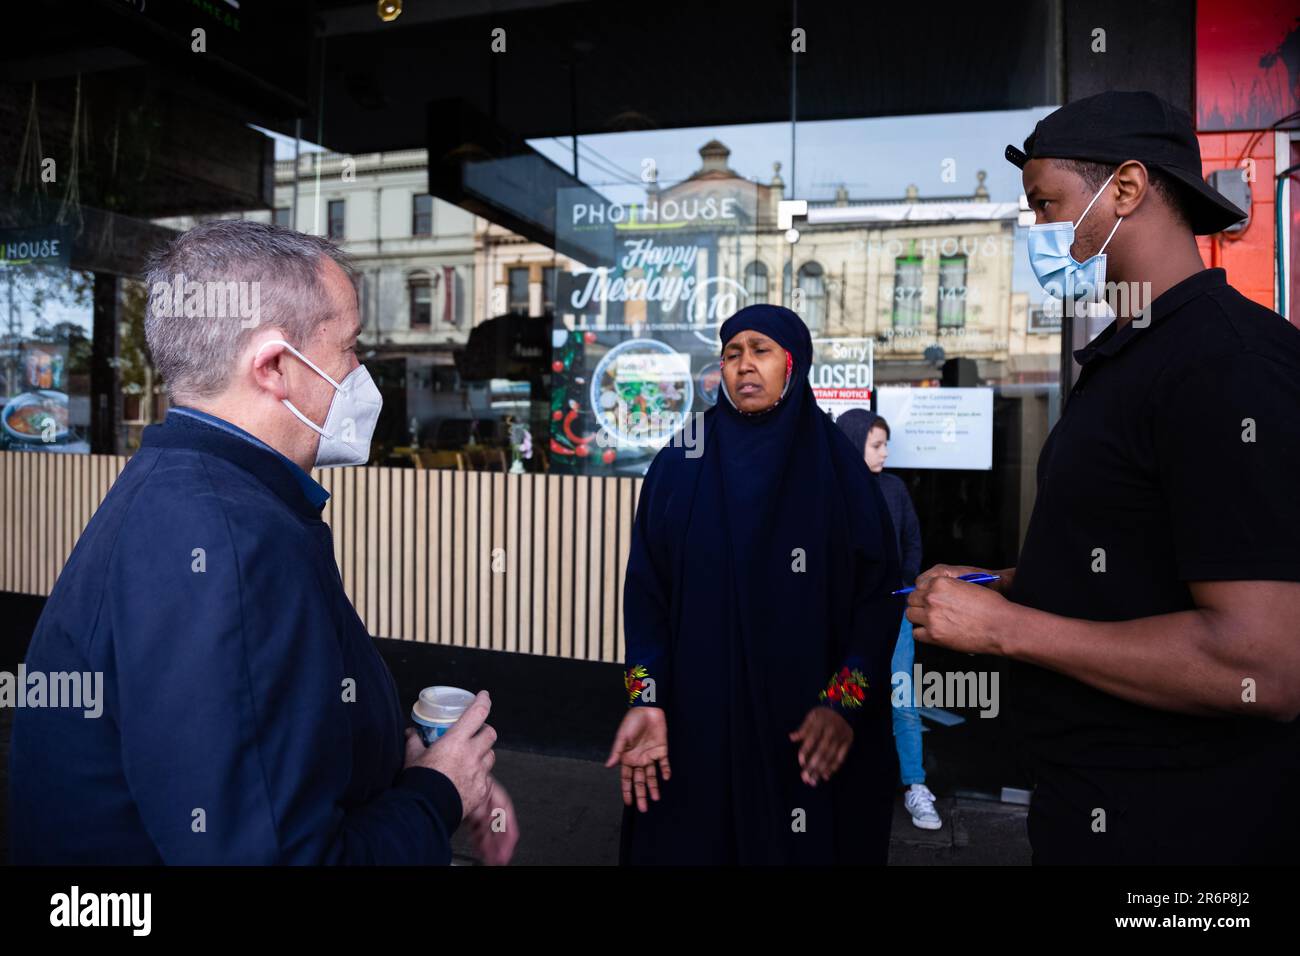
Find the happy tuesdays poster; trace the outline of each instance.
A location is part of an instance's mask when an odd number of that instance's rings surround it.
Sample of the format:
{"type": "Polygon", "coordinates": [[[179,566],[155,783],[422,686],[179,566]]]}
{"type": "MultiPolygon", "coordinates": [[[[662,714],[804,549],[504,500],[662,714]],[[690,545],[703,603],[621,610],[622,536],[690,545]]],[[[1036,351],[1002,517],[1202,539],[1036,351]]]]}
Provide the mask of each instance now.
{"type": "MultiPolygon", "coordinates": [[[[560,240],[596,253],[602,261],[559,276],[553,329],[549,444],[552,472],[579,474],[641,476],[665,443],[702,441],[697,417],[719,401],[720,366],[719,325],[751,300],[742,284],[732,278],[754,247],[753,196],[674,198],[667,192],[642,206],[592,205],[587,190],[574,190],[571,198],[563,190],[557,204],[560,240]]],[[[819,403],[836,416],[851,407],[869,407],[872,383],[872,341],[864,339],[816,340],[812,384],[819,403]]]]}

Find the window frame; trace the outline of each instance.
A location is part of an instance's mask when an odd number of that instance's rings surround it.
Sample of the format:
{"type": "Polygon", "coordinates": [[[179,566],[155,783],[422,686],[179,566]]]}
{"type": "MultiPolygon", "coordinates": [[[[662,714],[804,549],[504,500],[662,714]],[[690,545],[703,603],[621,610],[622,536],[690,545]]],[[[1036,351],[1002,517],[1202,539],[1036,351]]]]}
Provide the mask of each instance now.
{"type": "Polygon", "coordinates": [[[342,240],[346,238],[346,199],[329,199],[327,203],[327,238],[334,240],[342,240]],[[335,231],[335,208],[339,209],[339,230],[335,231]]]}
{"type": "Polygon", "coordinates": [[[553,315],[556,309],[558,290],[558,281],[559,267],[551,265],[542,267],[542,299],[543,313],[553,315]]]}
{"type": "Polygon", "coordinates": [[[754,259],[746,265],[742,275],[742,285],[745,290],[749,304],[765,304],[769,302],[771,289],[770,274],[766,264],[760,260],[754,259]],[[751,278],[761,279],[762,289],[760,293],[751,288],[751,278]]]}
{"type": "Polygon", "coordinates": [[[411,233],[412,237],[433,237],[433,195],[426,193],[417,193],[412,195],[412,206],[411,233]],[[420,230],[421,221],[423,217],[427,217],[427,230],[420,230]],[[421,200],[427,200],[427,210],[422,213],[420,209],[421,200]]]}
{"type": "Polygon", "coordinates": [[[924,257],[913,252],[895,257],[893,278],[894,284],[891,312],[891,326],[892,330],[907,329],[920,329],[923,316],[924,282],[924,257]],[[916,289],[915,304],[915,320],[906,322],[899,320],[904,311],[900,307],[898,295],[900,287],[900,278],[903,273],[903,266],[915,266],[917,270],[917,283],[906,287],[916,289]]]}
{"type": "Polygon", "coordinates": [[[433,278],[430,273],[423,271],[416,271],[407,275],[408,317],[408,328],[412,330],[431,330],[433,326],[432,306],[433,302],[433,278]],[[417,321],[417,314],[421,305],[427,309],[427,319],[423,321],[417,321]],[[416,295],[421,290],[426,297],[422,304],[416,295]]]}
{"type": "Polygon", "coordinates": [[[810,259],[798,267],[794,286],[804,292],[802,298],[804,307],[803,312],[805,324],[814,332],[824,331],[828,319],[829,293],[826,271],[819,261],[810,259]],[[805,288],[804,283],[805,278],[816,280],[820,285],[820,293],[816,296],[810,295],[805,288]],[[820,303],[819,311],[816,315],[811,304],[815,301],[820,303]]]}
{"type": "Polygon", "coordinates": [[[508,266],[506,272],[506,290],[507,294],[506,313],[521,315],[526,316],[530,314],[531,282],[531,275],[529,266],[525,264],[520,266],[508,266]],[[524,274],[522,312],[515,308],[515,304],[513,284],[512,280],[515,275],[522,272],[524,274]]]}
{"type": "Polygon", "coordinates": [[[969,261],[967,256],[961,253],[950,256],[941,256],[939,260],[938,300],[936,314],[936,322],[938,330],[966,328],[966,305],[969,299],[969,261]],[[945,277],[951,274],[944,269],[961,263],[961,273],[962,281],[960,285],[950,287],[945,285],[945,277]],[[945,296],[945,288],[960,288],[962,292],[958,306],[949,304],[945,309],[945,303],[955,300],[955,296],[945,296]],[[955,318],[950,314],[944,314],[954,308],[958,308],[958,314],[955,318]]]}

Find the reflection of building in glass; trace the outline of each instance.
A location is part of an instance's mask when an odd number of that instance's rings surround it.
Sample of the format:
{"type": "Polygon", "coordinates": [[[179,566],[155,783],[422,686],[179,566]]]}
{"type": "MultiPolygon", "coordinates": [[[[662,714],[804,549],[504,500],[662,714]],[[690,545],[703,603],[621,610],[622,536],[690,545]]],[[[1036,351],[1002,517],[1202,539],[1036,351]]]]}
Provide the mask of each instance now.
{"type": "MultiPolygon", "coordinates": [[[[977,189],[970,195],[925,197],[913,186],[900,198],[853,199],[842,186],[833,200],[810,202],[806,221],[796,222],[800,239],[791,245],[776,224],[776,207],[785,192],[778,167],[770,184],[758,186],[759,215],[732,255],[723,247],[716,266],[721,276],[736,278],[750,301],[782,302],[800,312],[816,336],[835,338],[869,337],[876,340],[877,378],[883,381],[922,381],[938,377],[934,362],[925,358],[927,348],[941,347],[945,357],[963,356],[977,361],[981,378],[994,381],[1051,380],[1054,376],[1060,341],[1046,322],[1029,327],[1028,294],[1012,291],[1017,203],[992,201],[979,172],[977,189]]],[[[716,191],[731,185],[739,195],[750,195],[756,186],[717,162],[728,150],[715,140],[701,149],[702,167],[686,183],[663,191],[660,197],[670,197],[699,177],[706,177],[716,191]]]]}
{"type": "Polygon", "coordinates": [[[475,298],[476,304],[475,325],[489,317],[506,314],[540,317],[554,313],[559,273],[576,269],[576,263],[547,246],[528,240],[497,224],[478,217],[475,226],[475,298]]]}
{"type": "MultiPolygon", "coordinates": [[[[276,162],[275,209],[242,213],[242,218],[265,221],[334,239],[352,258],[358,270],[363,343],[383,354],[406,350],[445,354],[450,365],[450,351],[466,342],[474,313],[473,286],[476,216],[427,194],[427,163],[424,149],[350,156],[326,152],[303,154],[295,177],[293,159],[276,162]]],[[[159,221],[178,229],[191,227],[198,218],[184,217],[159,221]]]]}
{"type": "MultiPolygon", "coordinates": [[[[389,444],[415,439],[424,445],[454,444],[471,434],[484,441],[500,436],[497,424],[506,406],[518,416],[527,406],[527,388],[521,405],[518,387],[460,380],[455,355],[466,347],[472,330],[494,316],[510,313],[540,317],[554,302],[557,260],[553,251],[527,241],[467,211],[429,195],[425,149],[348,156],[327,152],[302,155],[295,175],[294,160],[277,161],[274,209],[247,213],[242,216],[332,237],[352,258],[357,269],[365,361],[375,369],[395,416],[400,418],[389,444]]],[[[199,219],[186,216],[162,221],[178,230],[190,227],[199,219]]]]}
{"type": "MultiPolygon", "coordinates": [[[[381,355],[412,353],[442,355],[450,365],[450,350],[465,343],[474,313],[473,282],[476,216],[427,194],[427,153],[419,149],[348,156],[331,153],[310,153],[301,157],[296,178],[293,160],[276,162],[276,219],[301,231],[331,236],[352,256],[361,277],[359,290],[363,328],[362,341],[381,355]]],[[[269,218],[264,212],[248,218],[269,218]]]]}
{"type": "MultiPolygon", "coordinates": [[[[701,387],[689,410],[707,408],[702,387],[709,362],[717,359],[717,327],[740,307],[757,302],[783,303],[802,315],[816,339],[845,344],[841,354],[824,359],[825,401],[835,405],[870,400],[855,394],[854,381],[870,382],[846,356],[873,353],[876,384],[988,384],[1031,388],[1015,397],[1034,400],[1033,414],[1045,420],[1050,411],[1036,389],[1058,378],[1059,335],[1040,314],[1030,327],[1029,293],[1013,290],[1018,202],[993,202],[980,171],[974,193],[924,198],[914,185],[902,197],[854,200],[842,185],[832,200],[810,202],[793,242],[778,214],[786,188],[777,163],[769,183],[750,181],[729,166],[730,149],[715,139],[700,147],[700,167],[682,181],[663,188],[653,182],[634,201],[605,200],[586,189],[561,189],[556,196],[556,245],[577,259],[560,278],[556,312],[556,365],[551,378],[552,450],[557,466],[582,473],[640,474],[650,455],[624,447],[593,455],[589,438],[635,408],[686,410],[673,397],[681,384],[672,376],[649,374],[640,354],[623,357],[618,368],[601,361],[634,338],[670,348],[701,387]]],[[[539,259],[555,256],[549,249],[492,228],[493,242],[480,247],[502,261],[480,273],[498,299],[496,309],[538,314],[530,290],[539,259]]]]}
{"type": "Polygon", "coordinates": [[[766,184],[747,179],[729,165],[730,149],[715,139],[701,146],[699,169],[677,184],[647,186],[644,200],[629,205],[592,203],[590,190],[556,198],[557,245],[588,260],[583,262],[427,194],[427,152],[416,150],[348,156],[317,152],[277,164],[274,210],[245,214],[334,237],[357,263],[366,361],[378,371],[399,422],[389,444],[442,445],[441,433],[474,434],[491,442],[505,413],[524,418],[549,397],[490,379],[465,382],[456,365],[473,329],[500,315],[539,320],[554,315],[562,326],[671,337],[669,327],[698,330],[693,350],[708,352],[713,330],[735,310],[754,301],[787,304],[802,315],[818,339],[874,339],[876,382],[937,383],[943,360],[960,357],[973,360],[980,380],[1003,383],[1053,381],[1058,371],[1059,333],[1052,316],[1029,308],[1030,295],[1012,291],[1017,203],[992,201],[980,172],[974,193],[926,198],[911,186],[903,197],[854,199],[842,185],[833,199],[811,202],[793,245],[778,224],[777,209],[786,192],[779,162],[766,184]],[[680,254],[680,264],[654,259],[680,254]]]}

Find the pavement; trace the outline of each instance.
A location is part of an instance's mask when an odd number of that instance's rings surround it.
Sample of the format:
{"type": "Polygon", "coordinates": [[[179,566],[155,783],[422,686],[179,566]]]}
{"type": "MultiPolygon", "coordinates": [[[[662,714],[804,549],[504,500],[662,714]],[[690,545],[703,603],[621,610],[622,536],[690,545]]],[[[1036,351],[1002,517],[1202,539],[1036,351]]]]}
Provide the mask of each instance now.
{"type": "MultiPolygon", "coordinates": [[[[498,749],[494,774],[509,792],[520,821],[521,837],[515,856],[515,865],[617,865],[622,808],[617,772],[593,761],[498,749]]],[[[895,805],[889,865],[1029,865],[1030,855],[1025,823],[1027,807],[970,797],[937,795],[936,808],[944,822],[941,830],[929,831],[915,827],[903,806],[901,792],[895,805]]],[[[460,833],[453,839],[453,852],[457,863],[472,863],[467,841],[460,833]]]]}
{"type": "MultiPolygon", "coordinates": [[[[498,748],[494,773],[510,793],[520,822],[521,837],[514,860],[515,865],[610,866],[617,865],[622,808],[617,773],[596,761],[498,748]]],[[[970,797],[938,795],[936,807],[944,822],[940,831],[924,831],[913,826],[899,796],[895,808],[889,861],[891,865],[1024,865],[1031,861],[1025,826],[1026,807],[970,797]]],[[[8,863],[8,756],[12,710],[0,707],[0,862],[8,863]]],[[[454,862],[465,866],[473,863],[466,834],[459,831],[453,840],[454,862]]]]}

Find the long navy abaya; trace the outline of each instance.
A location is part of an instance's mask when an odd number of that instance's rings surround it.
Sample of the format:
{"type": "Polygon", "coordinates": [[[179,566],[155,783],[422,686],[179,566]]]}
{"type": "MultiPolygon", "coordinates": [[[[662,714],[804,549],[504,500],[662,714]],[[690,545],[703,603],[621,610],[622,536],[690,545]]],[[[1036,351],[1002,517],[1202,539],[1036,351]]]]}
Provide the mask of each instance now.
{"type": "Polygon", "coordinates": [[[889,662],[905,604],[889,593],[901,585],[892,527],[874,475],[815,401],[808,379],[813,347],[806,325],[790,310],[767,305],[745,308],[721,326],[722,343],[744,330],[761,331],[793,357],[786,392],[773,409],[754,415],[742,414],[725,395],[703,418],[702,450],[670,445],[655,456],[639,498],[625,582],[625,626],[630,706],[659,706],[666,712],[672,775],[646,813],[625,812],[622,851],[625,864],[716,864],[885,863],[897,764],[891,734],[889,662]],[[854,745],[833,780],[811,787],[803,783],[791,734],[816,706],[833,707],[854,727],[854,745]]]}

